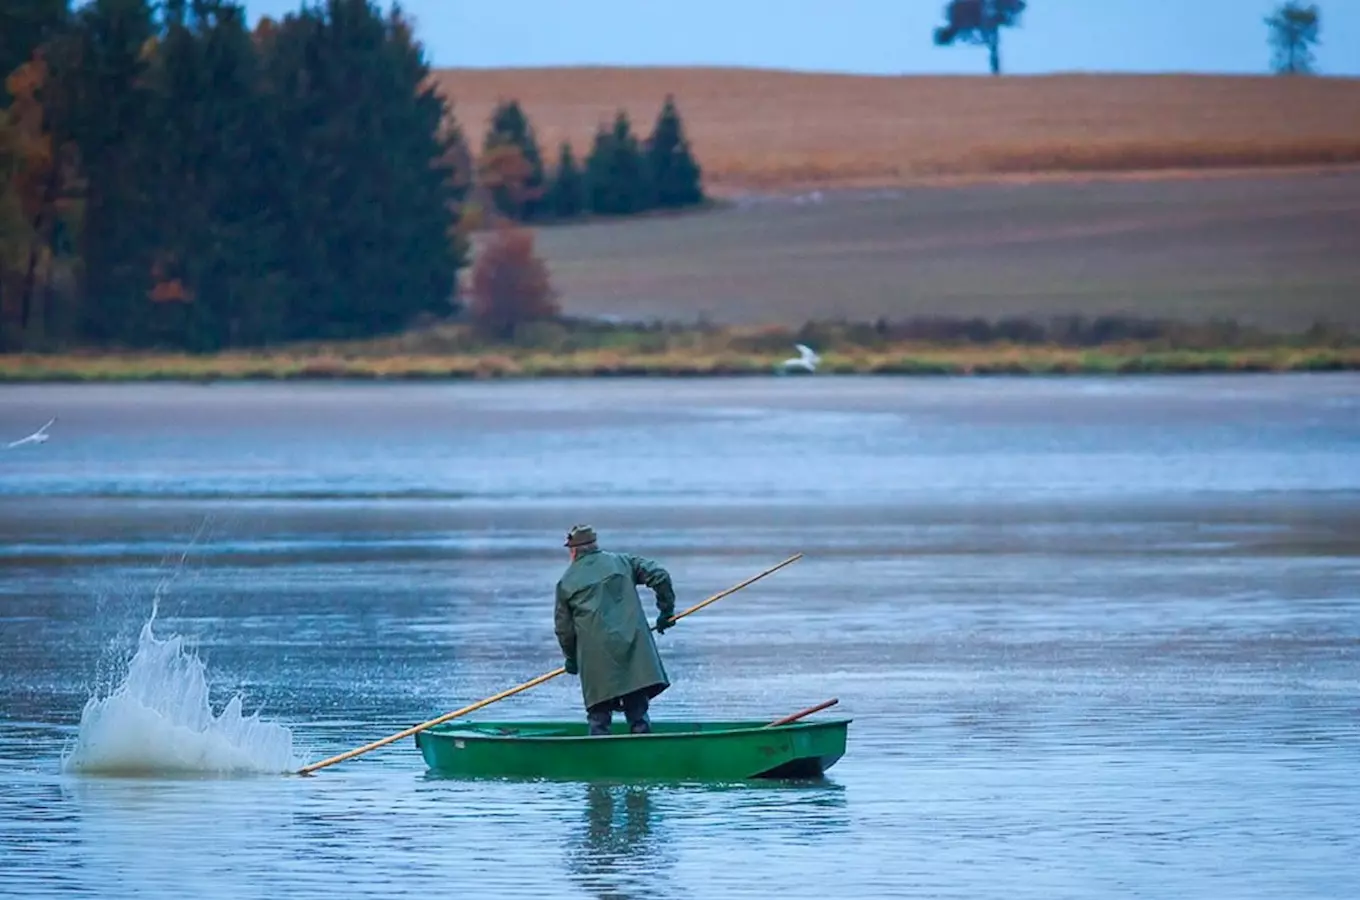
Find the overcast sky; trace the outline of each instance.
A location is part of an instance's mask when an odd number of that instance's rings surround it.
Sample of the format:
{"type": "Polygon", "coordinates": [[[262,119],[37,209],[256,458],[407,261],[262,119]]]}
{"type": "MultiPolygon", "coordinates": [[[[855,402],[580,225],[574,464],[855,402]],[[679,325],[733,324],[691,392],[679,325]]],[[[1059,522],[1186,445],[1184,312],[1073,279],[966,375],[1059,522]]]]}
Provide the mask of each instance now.
{"type": "MultiPolygon", "coordinates": [[[[986,73],[986,51],[976,47],[935,48],[930,32],[941,19],[942,0],[529,0],[406,0],[401,6],[417,20],[417,31],[434,66],[484,67],[589,64],[624,65],[726,65],[868,73],[986,73]]],[[[1262,73],[1268,70],[1270,57],[1264,20],[1276,3],[1271,0],[1032,0],[1022,27],[1004,34],[1003,69],[1016,73],[1077,71],[1262,73]]],[[[1315,52],[1321,74],[1360,76],[1360,0],[1321,0],[1322,42],[1315,52]]],[[[298,7],[298,0],[243,0],[253,19],[266,12],[275,16],[298,7]]]]}

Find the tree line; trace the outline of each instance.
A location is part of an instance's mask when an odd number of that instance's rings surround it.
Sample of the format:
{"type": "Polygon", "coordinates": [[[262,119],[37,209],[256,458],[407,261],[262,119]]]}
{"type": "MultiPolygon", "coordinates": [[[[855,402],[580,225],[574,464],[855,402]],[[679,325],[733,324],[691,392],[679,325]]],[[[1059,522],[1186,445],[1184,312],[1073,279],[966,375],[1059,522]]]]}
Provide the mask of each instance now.
{"type": "Polygon", "coordinates": [[[498,214],[521,220],[624,214],[701,202],[700,178],[673,102],[668,97],[649,140],[639,141],[624,114],[599,132],[583,167],[564,149],[550,176],[544,173],[528,122],[514,102],[497,109],[479,160],[474,159],[446,101],[434,88],[422,47],[398,7],[386,13],[369,0],[323,0],[249,28],[244,7],[228,0],[93,0],[73,10],[67,0],[9,0],[0,7],[0,73],[7,73],[0,99],[0,350],[58,345],[174,347],[196,352],[293,340],[360,338],[462,310],[458,279],[472,252],[468,209],[479,195],[491,196],[498,214]]]}
{"type": "Polygon", "coordinates": [[[635,134],[628,113],[618,110],[612,122],[599,125],[586,158],[580,161],[569,142],[561,142],[552,171],[546,167],[534,129],[517,100],[502,101],[494,110],[484,139],[478,172],[480,206],[516,222],[567,220],[586,215],[631,215],[657,209],[677,209],[705,202],[700,168],[690,148],[673,96],[666,97],[649,135],[644,140],[635,134]]]}
{"type": "MultiPolygon", "coordinates": [[[[934,30],[934,43],[939,46],[951,46],[957,43],[986,47],[988,54],[990,71],[994,75],[1001,74],[1001,37],[1003,29],[1018,27],[1028,6],[1028,0],[948,0],[943,9],[944,23],[934,30]]],[[[1268,30],[1268,40],[1273,52],[1272,69],[1279,74],[1309,74],[1313,72],[1313,59],[1311,47],[1319,42],[1321,19],[1317,4],[1305,4],[1297,0],[1286,0],[1265,20],[1268,30]]]]}

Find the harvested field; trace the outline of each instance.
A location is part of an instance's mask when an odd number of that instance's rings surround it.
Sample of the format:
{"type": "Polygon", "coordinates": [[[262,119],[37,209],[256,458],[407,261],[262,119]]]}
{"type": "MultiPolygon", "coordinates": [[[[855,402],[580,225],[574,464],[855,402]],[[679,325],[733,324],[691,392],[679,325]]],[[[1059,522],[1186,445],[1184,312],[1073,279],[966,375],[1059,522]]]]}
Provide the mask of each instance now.
{"type": "Polygon", "coordinates": [[[1065,314],[1119,314],[1195,321],[1225,317],[1271,329],[1297,329],[1320,319],[1360,326],[1360,171],[1312,175],[1154,181],[1067,182],[852,192],[746,201],[714,212],[539,229],[538,244],[569,314],[692,321],[702,317],[719,323],[792,325],[838,317],[860,321],[930,315],[1045,318],[1065,314]]]}
{"type": "Polygon", "coordinates": [[[570,68],[502,70],[439,70],[434,78],[454,104],[454,112],[477,148],[495,101],[514,97],[524,105],[550,160],[563,139],[586,152],[595,127],[623,107],[642,133],[648,131],[666,93],[675,95],[709,186],[716,194],[810,186],[879,186],[941,176],[1328,165],[1360,162],[1360,79],[1169,75],[1086,75],[982,77],[884,77],[705,68],[570,68]]]}

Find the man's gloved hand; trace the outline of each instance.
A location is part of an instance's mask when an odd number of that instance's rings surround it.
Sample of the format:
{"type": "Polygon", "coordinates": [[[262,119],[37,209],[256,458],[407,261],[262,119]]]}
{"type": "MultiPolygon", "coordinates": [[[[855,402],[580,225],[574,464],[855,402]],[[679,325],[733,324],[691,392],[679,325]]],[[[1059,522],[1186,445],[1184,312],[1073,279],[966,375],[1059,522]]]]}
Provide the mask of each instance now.
{"type": "Polygon", "coordinates": [[[577,675],[579,670],[575,658],[567,658],[564,662],[564,668],[567,673],[573,675],[577,675]]]}
{"type": "Polygon", "coordinates": [[[657,633],[660,634],[662,633],[674,624],[673,618],[664,614],[659,614],[656,620],[655,627],[657,633]]]}

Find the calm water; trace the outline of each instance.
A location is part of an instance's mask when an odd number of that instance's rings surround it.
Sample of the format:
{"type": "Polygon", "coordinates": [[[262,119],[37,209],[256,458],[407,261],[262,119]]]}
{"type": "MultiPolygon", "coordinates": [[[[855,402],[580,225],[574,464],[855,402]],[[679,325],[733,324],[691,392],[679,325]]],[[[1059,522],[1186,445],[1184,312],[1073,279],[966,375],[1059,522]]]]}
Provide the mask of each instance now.
{"type": "MultiPolygon", "coordinates": [[[[20,437],[57,414],[49,444],[0,452],[0,888],[3,896],[688,897],[770,896],[1334,898],[1354,896],[1360,832],[1360,377],[1291,377],[1016,380],[801,379],[472,385],[0,387],[0,441],[20,437]],[[800,786],[647,786],[449,781],[428,776],[410,738],[304,779],[285,775],[108,777],[65,771],[86,704],[122,683],[148,619],[166,666],[151,669],[145,689],[192,694],[194,663],[160,642],[181,636],[204,668],[213,716],[235,695],[265,724],[213,744],[187,701],[174,722],[111,706],[101,725],[143,763],[230,746],[269,768],[268,735],[290,739],[299,762],[329,756],[526,680],[560,664],[551,628],[552,585],[565,564],[560,535],[575,521],[593,522],[607,545],[653,556],[669,567],[686,606],[801,551],[805,559],[701,612],[658,639],[675,684],[653,707],[659,717],[776,717],[834,696],[853,720],[847,754],[822,783],[800,786]]],[[[577,682],[562,678],[484,710],[482,718],[580,717],[577,682]]]]}

